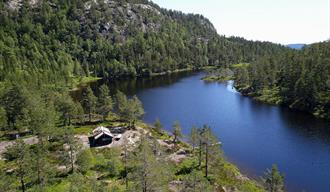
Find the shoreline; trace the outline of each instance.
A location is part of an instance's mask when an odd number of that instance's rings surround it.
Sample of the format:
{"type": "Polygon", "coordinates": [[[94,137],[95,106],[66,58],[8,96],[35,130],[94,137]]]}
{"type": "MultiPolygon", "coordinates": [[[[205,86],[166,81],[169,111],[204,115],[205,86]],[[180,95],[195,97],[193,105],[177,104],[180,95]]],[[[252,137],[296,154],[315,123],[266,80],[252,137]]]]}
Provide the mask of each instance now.
{"type": "MultiPolygon", "coordinates": [[[[261,103],[274,106],[283,107],[284,107],[293,111],[294,111],[307,114],[317,119],[326,121],[330,121],[330,119],[328,118],[319,116],[312,112],[306,110],[302,110],[298,108],[291,107],[281,101],[269,101],[271,102],[261,98],[266,95],[263,95],[257,96],[258,93],[252,91],[247,88],[243,88],[242,86],[237,85],[232,87],[236,89],[236,91],[239,93],[244,97],[247,97],[261,103]]],[[[224,83],[230,80],[235,80],[231,77],[224,77],[226,78],[221,77],[217,77],[214,75],[206,75],[200,79],[202,80],[209,83],[224,83]]]]}
{"type": "MultiPolygon", "coordinates": [[[[242,182],[247,181],[252,182],[257,185],[257,186],[262,187],[262,184],[260,183],[260,179],[258,179],[258,178],[262,177],[254,174],[249,174],[249,172],[248,170],[243,168],[244,169],[239,168],[239,167],[235,162],[231,160],[226,156],[226,153],[223,149],[223,158],[224,162],[236,169],[238,174],[234,176],[237,178],[235,179],[242,181],[242,182]],[[252,176],[253,175],[255,176],[252,176]]],[[[179,141],[185,145],[186,145],[192,148],[192,146],[187,137],[186,136],[188,135],[184,135],[184,137],[180,140],[179,141]]],[[[153,126],[153,125],[144,121],[141,123],[147,127],[147,128],[152,130],[153,126]]],[[[163,134],[169,137],[172,137],[172,135],[170,131],[165,129],[163,129],[163,134]]],[[[183,149],[183,147],[179,147],[182,149],[183,149]]],[[[218,142],[222,143],[221,141],[218,142]]]]}
{"type": "Polygon", "coordinates": [[[73,82],[71,87],[70,85],[69,91],[76,91],[80,89],[82,87],[84,87],[91,83],[95,82],[102,79],[102,77],[93,77],[87,76],[89,77],[77,77],[79,78],[78,82],[74,82],[78,79],[77,78],[73,78],[73,82]]]}
{"type": "MultiPolygon", "coordinates": [[[[229,179],[235,183],[222,184],[218,184],[225,191],[230,190],[233,186],[237,191],[240,187],[247,186],[254,186],[262,191],[263,189],[262,184],[256,179],[243,172],[239,167],[227,158],[224,153],[223,160],[224,170],[230,173],[229,179]]],[[[136,126],[136,130],[126,130],[122,135],[129,135],[134,132],[138,132],[142,135],[148,135],[157,140],[160,145],[168,140],[173,140],[172,135],[169,131],[164,129],[160,132],[154,129],[153,125],[151,125],[145,122],[138,122],[136,126]]],[[[192,150],[192,146],[189,141],[184,139],[180,139],[175,150],[167,156],[171,162],[178,166],[183,162],[192,158],[194,154],[192,150]],[[185,155],[178,155],[178,151],[186,151],[185,155]]],[[[85,149],[89,148],[88,137],[94,126],[95,127],[99,125],[95,125],[92,127],[88,127],[86,130],[86,126],[79,126],[75,127],[75,131],[76,131],[74,135],[79,141],[82,145],[84,150],[85,149]],[[80,133],[80,129],[84,131],[80,133]]],[[[0,142],[0,161],[5,160],[2,156],[6,151],[6,147],[12,146],[18,140],[12,140],[8,141],[4,141],[0,142]]],[[[33,145],[39,142],[35,135],[30,135],[32,136],[22,139],[28,145],[33,145]]],[[[122,141],[119,141],[119,143],[113,143],[108,146],[104,146],[103,148],[122,148],[122,141]]],[[[122,122],[110,121],[105,123],[100,123],[108,127],[117,127],[113,125],[122,122]]],[[[130,144],[131,146],[135,146],[138,141],[143,137],[141,135],[137,140],[130,144]]],[[[167,145],[168,148],[171,144],[167,145]]],[[[101,148],[94,148],[97,149],[103,149],[101,148]]]]}

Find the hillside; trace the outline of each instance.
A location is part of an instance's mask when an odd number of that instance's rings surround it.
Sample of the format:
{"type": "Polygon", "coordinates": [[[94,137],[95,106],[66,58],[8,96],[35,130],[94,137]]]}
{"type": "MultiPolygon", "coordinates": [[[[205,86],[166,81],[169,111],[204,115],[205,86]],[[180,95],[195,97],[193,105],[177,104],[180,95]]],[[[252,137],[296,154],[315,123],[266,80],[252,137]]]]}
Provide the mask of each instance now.
{"type": "MultiPolygon", "coordinates": [[[[144,76],[181,70],[194,70],[209,66],[225,67],[237,62],[253,62],[255,58],[286,50],[285,47],[267,42],[255,42],[236,37],[227,38],[219,35],[209,20],[200,15],[189,14],[163,9],[148,0],[95,0],[71,1],[51,0],[47,1],[35,0],[8,0],[0,2],[0,141],[1,158],[0,163],[0,189],[4,191],[171,191],[265,191],[260,184],[243,176],[235,166],[227,162],[221,151],[221,145],[208,126],[195,128],[190,137],[190,144],[180,141],[183,137],[179,123],[174,123],[172,135],[163,131],[161,123],[156,121],[155,126],[146,125],[141,122],[144,111],[138,97],[129,98],[119,91],[114,97],[107,86],[100,87],[97,98],[91,88],[84,89],[81,101],[74,101],[67,92],[78,84],[101,78],[114,78],[144,76]],[[93,129],[99,126],[105,126],[116,133],[115,143],[105,148],[89,148],[89,137],[93,135],[93,129]],[[120,140],[121,146],[116,146],[116,139],[120,140]],[[12,137],[15,141],[7,141],[12,137]]],[[[283,179],[274,168],[280,187],[283,179]]],[[[112,133],[107,132],[107,136],[112,137],[112,133]]]]}
{"type": "Polygon", "coordinates": [[[318,43],[312,44],[298,51],[295,50],[287,51],[281,54],[276,54],[258,58],[256,62],[251,63],[251,65],[244,67],[236,68],[236,85],[239,90],[245,94],[253,97],[260,101],[275,104],[282,104],[294,109],[308,112],[318,117],[328,119],[330,118],[330,64],[329,60],[330,56],[330,42],[322,42],[318,43]]]}
{"type": "Polygon", "coordinates": [[[165,10],[146,0],[82,1],[66,1],[10,0],[0,2],[1,16],[0,43],[1,51],[0,66],[1,70],[0,77],[1,81],[5,80],[14,81],[22,83],[27,81],[34,84],[46,83],[56,87],[71,84],[78,78],[86,76],[103,77],[139,76],[190,68],[195,69],[210,65],[219,66],[224,66],[234,63],[252,61],[256,56],[269,54],[286,48],[270,43],[246,41],[240,38],[228,38],[219,36],[209,20],[200,15],[186,14],[177,11],[165,10]]]}

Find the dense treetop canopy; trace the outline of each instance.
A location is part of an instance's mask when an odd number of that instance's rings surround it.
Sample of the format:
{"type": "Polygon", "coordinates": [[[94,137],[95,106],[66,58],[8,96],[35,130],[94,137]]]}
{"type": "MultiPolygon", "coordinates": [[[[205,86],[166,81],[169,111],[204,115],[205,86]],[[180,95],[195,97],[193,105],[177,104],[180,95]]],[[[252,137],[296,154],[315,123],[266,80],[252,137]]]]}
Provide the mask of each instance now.
{"type": "Polygon", "coordinates": [[[189,14],[160,8],[151,2],[144,0],[87,1],[62,1],[58,0],[46,1],[0,1],[0,22],[1,26],[0,33],[0,80],[21,81],[27,81],[31,83],[68,84],[74,77],[87,76],[111,77],[145,75],[187,68],[198,68],[209,65],[224,66],[232,63],[253,61],[256,56],[269,54],[286,48],[270,43],[246,41],[240,38],[227,38],[219,36],[209,20],[200,15],[189,14]]]}

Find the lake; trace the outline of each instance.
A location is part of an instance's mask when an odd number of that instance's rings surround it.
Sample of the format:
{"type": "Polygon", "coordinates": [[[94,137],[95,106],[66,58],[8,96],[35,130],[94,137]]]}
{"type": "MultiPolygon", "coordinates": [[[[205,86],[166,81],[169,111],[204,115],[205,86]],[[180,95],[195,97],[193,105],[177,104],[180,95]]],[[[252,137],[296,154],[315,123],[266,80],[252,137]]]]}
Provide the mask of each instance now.
{"type": "MultiPolygon", "coordinates": [[[[158,117],[166,129],[170,130],[174,121],[179,121],[185,134],[189,134],[191,126],[210,125],[223,144],[223,149],[228,160],[238,166],[242,172],[253,178],[259,178],[267,168],[271,167],[273,163],[277,164],[281,172],[285,173],[287,191],[330,192],[330,129],[329,122],[316,119],[310,115],[283,107],[267,105],[242,96],[236,92],[231,83],[207,83],[201,80],[204,74],[200,72],[186,72],[175,74],[150,78],[144,78],[132,80],[123,80],[115,82],[107,82],[112,90],[119,89],[129,95],[137,95],[142,102],[146,113],[144,119],[146,123],[153,123],[158,117]]],[[[91,85],[94,89],[105,82],[100,81],[91,85]]]]}

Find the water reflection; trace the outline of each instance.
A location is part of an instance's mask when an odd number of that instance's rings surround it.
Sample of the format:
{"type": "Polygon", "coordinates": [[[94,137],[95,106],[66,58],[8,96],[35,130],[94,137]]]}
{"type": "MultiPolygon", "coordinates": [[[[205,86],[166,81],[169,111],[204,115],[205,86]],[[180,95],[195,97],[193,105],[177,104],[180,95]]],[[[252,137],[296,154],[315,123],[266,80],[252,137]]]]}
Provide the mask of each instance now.
{"type": "MultiPolygon", "coordinates": [[[[207,123],[213,128],[215,133],[224,143],[224,150],[227,157],[252,176],[261,175],[265,169],[270,167],[272,163],[277,163],[280,169],[285,173],[289,191],[330,191],[330,131],[329,122],[323,121],[305,113],[294,111],[284,107],[267,105],[242,96],[232,88],[232,81],[225,84],[217,83],[205,83],[200,80],[204,74],[187,72],[164,76],[115,81],[100,81],[91,85],[97,95],[97,88],[104,83],[110,86],[112,92],[118,89],[129,95],[137,94],[142,101],[146,112],[144,120],[148,123],[152,123],[156,118],[160,119],[165,128],[170,129],[174,120],[179,120],[183,128],[183,132],[188,134],[192,125],[200,126],[207,123]]],[[[75,98],[79,101],[80,91],[73,93],[75,98]]]]}
{"type": "Polygon", "coordinates": [[[311,138],[312,137],[319,139],[321,139],[325,142],[329,143],[330,145],[330,124],[329,122],[325,120],[317,119],[311,115],[300,111],[289,109],[285,107],[279,107],[278,110],[278,114],[283,121],[285,127],[291,129],[296,133],[300,134],[305,137],[311,138]],[[304,117],[302,118],[296,118],[298,117],[304,117]]]}
{"type": "MultiPolygon", "coordinates": [[[[140,78],[129,78],[116,80],[108,79],[103,79],[96,82],[93,82],[88,85],[92,88],[92,89],[97,96],[98,94],[98,89],[101,85],[105,84],[109,86],[112,94],[115,94],[116,91],[119,90],[130,96],[137,94],[139,91],[159,87],[164,87],[169,86],[177,82],[181,79],[192,75],[198,73],[196,72],[192,72],[186,71],[188,72],[173,73],[168,75],[140,78]]],[[[80,87],[80,89],[72,91],[70,94],[75,100],[79,100],[81,99],[82,91],[87,87],[80,87]]]]}

